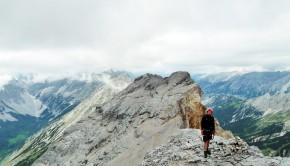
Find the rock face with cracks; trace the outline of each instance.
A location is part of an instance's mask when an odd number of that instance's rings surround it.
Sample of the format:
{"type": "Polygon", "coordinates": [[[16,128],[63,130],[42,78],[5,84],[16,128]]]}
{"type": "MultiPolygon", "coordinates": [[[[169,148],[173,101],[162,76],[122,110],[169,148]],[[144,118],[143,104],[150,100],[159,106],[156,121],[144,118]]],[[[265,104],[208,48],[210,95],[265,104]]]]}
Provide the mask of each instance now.
{"type": "MultiPolygon", "coordinates": [[[[51,145],[48,149],[33,165],[63,165],[65,166],[84,165],[96,166],[105,165],[199,165],[216,164],[217,160],[227,164],[243,163],[247,165],[254,153],[261,157],[254,159],[262,163],[266,161],[258,149],[250,147],[243,141],[231,143],[229,140],[216,136],[212,144],[213,150],[212,158],[206,160],[202,158],[202,144],[201,137],[198,130],[188,129],[189,128],[200,128],[200,121],[205,108],[201,103],[202,90],[190,77],[189,73],[185,72],[175,72],[169,77],[163,78],[157,75],[147,74],[140,76],[124,90],[119,93],[110,101],[98,107],[89,115],[83,118],[75,124],[66,129],[58,142],[51,145]],[[242,159],[235,155],[237,153],[241,154],[242,159]]],[[[217,127],[217,134],[229,138],[233,138],[230,132],[226,132],[221,129],[216,121],[217,127]]],[[[284,160],[276,160],[272,162],[284,162],[284,160]]]]}

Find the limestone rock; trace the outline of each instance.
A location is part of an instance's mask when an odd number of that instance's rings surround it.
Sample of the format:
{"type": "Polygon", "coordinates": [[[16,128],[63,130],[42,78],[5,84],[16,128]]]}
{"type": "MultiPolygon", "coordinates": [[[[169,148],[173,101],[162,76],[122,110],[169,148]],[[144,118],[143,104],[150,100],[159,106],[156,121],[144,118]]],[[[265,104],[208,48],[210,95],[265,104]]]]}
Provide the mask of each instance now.
{"type": "Polygon", "coordinates": [[[239,138],[235,138],[230,140],[217,136],[211,141],[210,148],[212,153],[206,160],[203,156],[203,144],[201,140],[200,134],[200,130],[194,129],[181,129],[180,132],[173,136],[169,142],[159,146],[148,152],[144,158],[140,165],[142,166],[149,165],[162,165],[161,161],[155,159],[160,158],[164,158],[168,159],[167,161],[163,160],[168,165],[199,165],[203,166],[230,165],[268,165],[283,165],[285,166],[290,164],[290,159],[278,157],[274,158],[267,157],[261,156],[261,152],[255,147],[250,146],[245,142],[239,138]],[[237,149],[243,149],[243,147],[247,147],[242,153],[238,153],[237,149]],[[189,149],[182,148],[189,145],[187,144],[191,144],[191,148],[189,149]],[[219,149],[226,149],[226,151],[221,150],[217,150],[218,148],[213,149],[213,147],[222,147],[219,149]],[[168,153],[172,151],[174,148],[174,154],[168,153]],[[160,154],[162,155],[156,155],[156,153],[160,154]],[[196,139],[196,142],[192,141],[196,139]],[[225,152],[228,155],[224,155],[225,152]]]}

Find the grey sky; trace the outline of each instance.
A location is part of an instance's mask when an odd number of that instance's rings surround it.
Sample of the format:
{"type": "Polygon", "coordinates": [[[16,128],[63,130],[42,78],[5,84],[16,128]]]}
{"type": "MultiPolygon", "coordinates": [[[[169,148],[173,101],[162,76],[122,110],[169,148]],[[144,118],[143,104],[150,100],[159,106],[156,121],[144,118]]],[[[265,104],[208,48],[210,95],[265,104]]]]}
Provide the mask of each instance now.
{"type": "Polygon", "coordinates": [[[290,1],[284,0],[244,0],[240,1],[224,0],[217,1],[211,0],[131,0],[42,0],[0,0],[0,74],[26,72],[54,73],[63,72],[97,72],[109,69],[127,70],[133,72],[159,72],[168,73],[178,70],[185,70],[194,73],[233,71],[290,70],[290,1]]]}

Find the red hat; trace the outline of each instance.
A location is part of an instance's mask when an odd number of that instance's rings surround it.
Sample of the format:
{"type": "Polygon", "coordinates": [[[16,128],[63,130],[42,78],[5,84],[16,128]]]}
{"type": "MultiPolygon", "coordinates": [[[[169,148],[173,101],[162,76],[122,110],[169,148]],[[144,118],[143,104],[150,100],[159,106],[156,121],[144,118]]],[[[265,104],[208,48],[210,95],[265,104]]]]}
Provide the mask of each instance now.
{"type": "Polygon", "coordinates": [[[213,112],[213,109],[211,108],[207,108],[206,112],[210,111],[213,112]]]}

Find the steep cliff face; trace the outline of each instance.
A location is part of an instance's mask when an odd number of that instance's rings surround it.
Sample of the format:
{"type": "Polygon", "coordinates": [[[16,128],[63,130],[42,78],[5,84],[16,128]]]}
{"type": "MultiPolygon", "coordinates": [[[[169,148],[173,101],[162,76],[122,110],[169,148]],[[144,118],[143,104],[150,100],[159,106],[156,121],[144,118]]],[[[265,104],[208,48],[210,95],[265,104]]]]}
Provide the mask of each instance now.
{"type": "Polygon", "coordinates": [[[189,74],[185,72],[175,72],[170,77],[164,78],[157,75],[146,74],[135,79],[135,81],[124,90],[119,93],[109,102],[99,107],[87,116],[65,130],[59,141],[51,145],[48,149],[33,165],[104,165],[137,165],[141,163],[147,152],[159,145],[164,144],[170,140],[171,136],[179,132],[181,128],[194,127],[199,128],[200,119],[204,111],[204,107],[201,103],[201,90],[197,84],[191,79],[189,74]]]}
{"type": "MultiPolygon", "coordinates": [[[[201,120],[204,115],[206,107],[200,102],[200,98],[202,94],[202,90],[198,87],[196,87],[191,89],[186,93],[184,97],[177,101],[180,109],[182,120],[183,118],[183,127],[185,128],[189,128],[200,129],[201,120]]],[[[216,133],[218,135],[223,137],[224,138],[233,138],[233,136],[231,132],[230,131],[226,131],[221,128],[219,123],[217,119],[215,119],[216,133]]]]}

